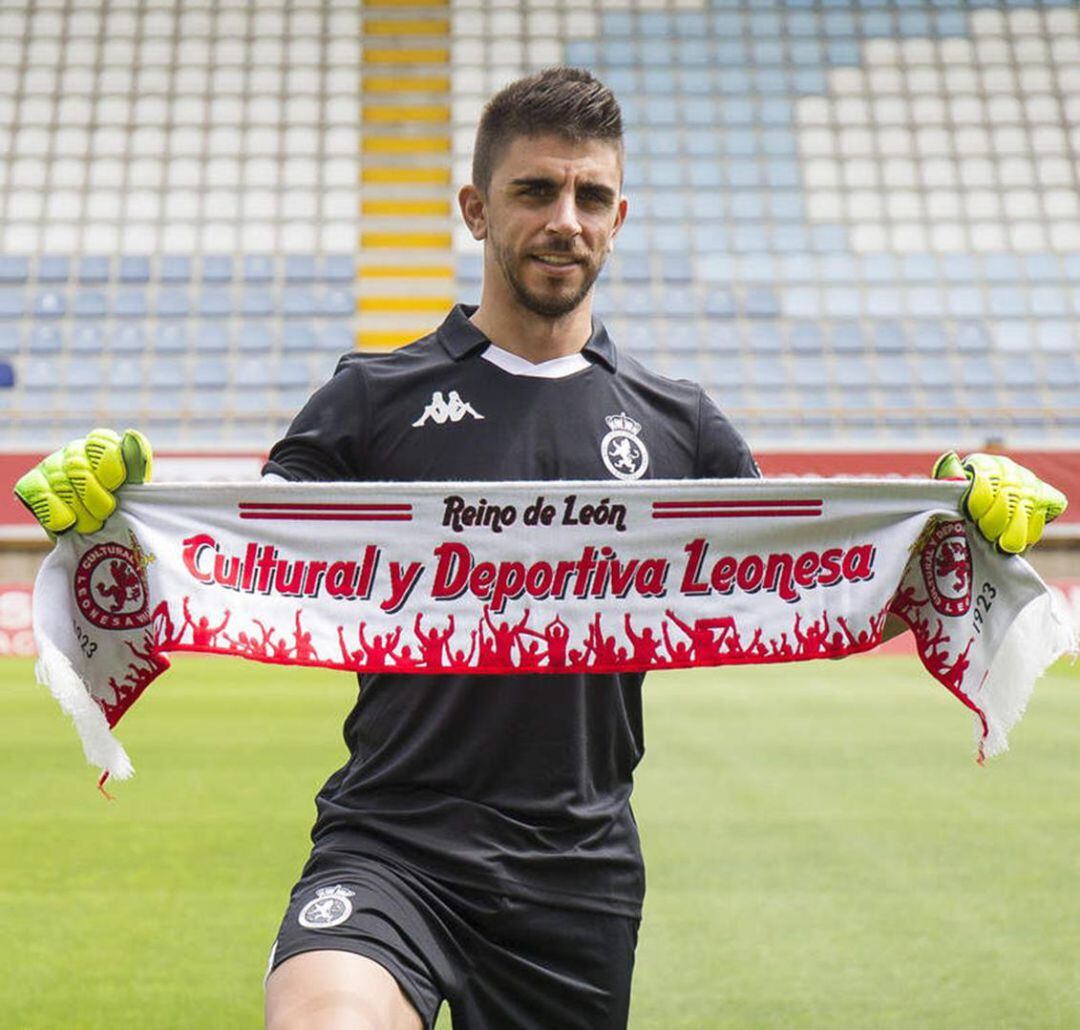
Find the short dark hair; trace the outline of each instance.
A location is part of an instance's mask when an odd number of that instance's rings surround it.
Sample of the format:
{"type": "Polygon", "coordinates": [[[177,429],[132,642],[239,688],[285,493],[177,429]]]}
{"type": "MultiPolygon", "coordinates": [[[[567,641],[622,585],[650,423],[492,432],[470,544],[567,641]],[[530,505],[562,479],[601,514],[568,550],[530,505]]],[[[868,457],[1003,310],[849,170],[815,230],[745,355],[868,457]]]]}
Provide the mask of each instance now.
{"type": "Polygon", "coordinates": [[[610,142],[617,148],[621,165],[624,155],[621,111],[612,91],[585,69],[560,66],[546,69],[510,83],[491,98],[485,107],[478,127],[473,156],[472,171],[473,185],[486,194],[494,168],[506,147],[519,136],[556,135],[572,142],[599,140],[610,142]]]}

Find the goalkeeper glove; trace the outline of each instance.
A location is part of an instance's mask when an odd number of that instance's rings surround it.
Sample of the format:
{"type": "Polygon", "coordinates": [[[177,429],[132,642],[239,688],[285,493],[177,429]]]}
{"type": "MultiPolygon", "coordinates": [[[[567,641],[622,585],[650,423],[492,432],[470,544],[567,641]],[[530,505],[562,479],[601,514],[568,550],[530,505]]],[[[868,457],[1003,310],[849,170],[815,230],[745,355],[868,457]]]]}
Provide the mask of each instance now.
{"type": "Polygon", "coordinates": [[[121,436],[109,429],[95,429],[85,438],[76,440],[51,454],[17,481],[13,491],[52,537],[72,529],[81,534],[97,532],[116,508],[115,492],[122,484],[150,482],[152,469],[152,451],[149,443],[141,433],[129,429],[121,436]]]}
{"type": "Polygon", "coordinates": [[[983,535],[1005,553],[1018,554],[1039,540],[1046,524],[1062,513],[1067,505],[1067,499],[1063,493],[1039,479],[1029,470],[1004,456],[978,453],[961,460],[954,451],[940,456],[931,474],[938,479],[968,479],[969,485],[961,503],[964,514],[974,521],[983,535]]]}

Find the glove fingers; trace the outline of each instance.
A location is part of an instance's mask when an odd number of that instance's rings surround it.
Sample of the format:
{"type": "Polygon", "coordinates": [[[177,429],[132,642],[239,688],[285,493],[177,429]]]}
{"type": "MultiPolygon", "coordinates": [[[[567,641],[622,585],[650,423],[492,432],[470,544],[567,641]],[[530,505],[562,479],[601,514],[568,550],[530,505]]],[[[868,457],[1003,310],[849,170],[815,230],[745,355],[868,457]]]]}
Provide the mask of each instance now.
{"type": "Polygon", "coordinates": [[[84,534],[95,532],[102,527],[104,521],[115,509],[115,500],[94,476],[85,452],[84,440],[77,440],[66,446],[61,453],[61,464],[50,474],[47,470],[53,490],[74,510],[76,518],[74,527],[77,532],[84,534]]]}
{"type": "Polygon", "coordinates": [[[148,483],[152,480],[152,465],[153,461],[152,448],[144,435],[136,430],[129,429],[124,432],[121,442],[121,451],[126,472],[126,482],[135,484],[148,483]]]}
{"type": "Polygon", "coordinates": [[[38,466],[25,473],[15,484],[14,491],[16,495],[49,534],[58,535],[72,528],[76,522],[76,512],[51,487],[42,469],[38,466]]]}
{"type": "Polygon", "coordinates": [[[963,464],[955,451],[943,453],[936,461],[930,476],[935,479],[960,479],[967,478],[963,464]]]}
{"type": "Polygon", "coordinates": [[[98,428],[92,431],[84,440],[84,451],[87,467],[100,486],[110,492],[115,490],[126,481],[127,475],[121,448],[121,437],[112,430],[98,428]]]}
{"type": "Polygon", "coordinates": [[[970,486],[964,500],[968,513],[974,520],[979,521],[985,517],[999,500],[1001,481],[996,469],[990,467],[986,464],[974,462],[969,457],[964,466],[970,482],[970,486]]]}

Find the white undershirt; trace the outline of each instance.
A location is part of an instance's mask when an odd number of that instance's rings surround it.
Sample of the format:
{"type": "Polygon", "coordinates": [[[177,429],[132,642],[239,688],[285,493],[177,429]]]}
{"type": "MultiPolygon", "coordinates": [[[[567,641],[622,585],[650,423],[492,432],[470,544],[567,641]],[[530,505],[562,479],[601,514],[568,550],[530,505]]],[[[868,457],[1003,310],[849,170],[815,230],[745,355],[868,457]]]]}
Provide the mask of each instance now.
{"type": "Polygon", "coordinates": [[[491,343],[482,353],[483,358],[511,375],[554,379],[565,377],[590,367],[590,363],[582,353],[578,352],[534,364],[520,356],[491,343]]]}

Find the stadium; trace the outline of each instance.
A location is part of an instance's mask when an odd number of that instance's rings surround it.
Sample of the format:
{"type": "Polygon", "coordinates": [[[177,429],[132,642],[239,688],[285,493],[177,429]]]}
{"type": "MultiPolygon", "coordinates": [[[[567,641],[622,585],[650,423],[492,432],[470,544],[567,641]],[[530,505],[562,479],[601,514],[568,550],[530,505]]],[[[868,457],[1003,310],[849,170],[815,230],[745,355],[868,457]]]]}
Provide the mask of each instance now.
{"type": "MultiPolygon", "coordinates": [[[[0,695],[5,729],[3,1019],[10,1027],[239,1027],[260,1025],[264,960],[305,848],[313,793],[341,760],[340,726],[355,693],[347,675],[187,655],[122,725],[141,772],[106,805],[52,699],[34,683],[30,588],[50,541],[12,495],[14,481],[48,452],[97,426],[138,427],[154,443],[157,481],[252,481],[294,415],[347,351],[389,352],[433,330],[455,303],[480,301],[483,251],[461,220],[456,193],[470,178],[475,126],[488,96],[517,77],[558,64],[589,69],[617,94],[626,130],[628,218],[596,287],[594,307],[619,349],[672,379],[698,382],[749,442],[765,476],[925,476],[943,450],[1005,452],[1074,499],[1029,559],[1080,626],[1080,11],[1075,0],[358,0],[4,0],[0,10],[0,695]]],[[[968,713],[927,677],[902,637],[879,652],[836,663],[655,673],[645,693],[649,750],[634,791],[650,878],[629,1024],[634,1028],[1080,1026],[1080,873],[1077,868],[1077,669],[1061,663],[1042,680],[1010,754],[981,769],[970,760],[968,713]]]]}

